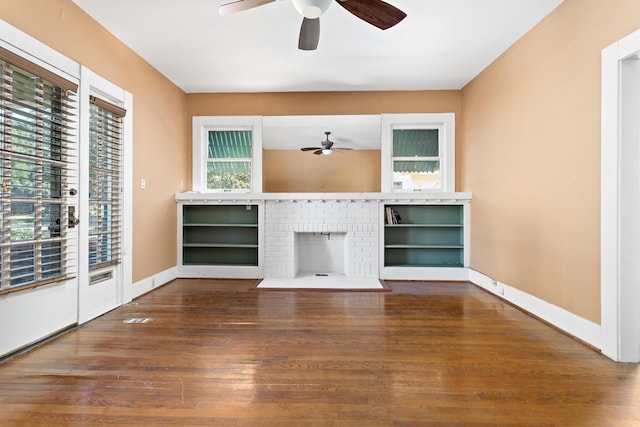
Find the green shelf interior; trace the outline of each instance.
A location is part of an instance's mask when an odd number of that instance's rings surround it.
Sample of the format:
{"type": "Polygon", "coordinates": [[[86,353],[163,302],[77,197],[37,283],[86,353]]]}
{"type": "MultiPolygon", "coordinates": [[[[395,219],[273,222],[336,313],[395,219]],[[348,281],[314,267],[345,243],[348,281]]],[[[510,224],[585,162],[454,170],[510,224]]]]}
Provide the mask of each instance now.
{"type": "Polygon", "coordinates": [[[183,244],[190,244],[222,243],[231,244],[249,244],[258,245],[258,230],[257,226],[253,227],[237,227],[221,226],[217,225],[213,226],[197,226],[197,227],[185,225],[183,228],[183,244]]]}
{"type": "Polygon", "coordinates": [[[183,245],[182,249],[183,259],[183,265],[198,266],[258,266],[258,206],[254,205],[184,205],[183,210],[183,245]]]}
{"type": "Polygon", "coordinates": [[[462,267],[464,263],[464,241],[463,206],[459,205],[386,205],[396,211],[401,217],[401,224],[386,224],[384,230],[384,266],[421,267],[462,267]]]}
{"type": "Polygon", "coordinates": [[[385,245],[396,245],[400,244],[417,245],[463,245],[463,229],[460,227],[421,227],[418,229],[406,227],[392,227],[385,227],[385,245]]]}
{"type": "Polygon", "coordinates": [[[237,266],[258,266],[258,248],[247,248],[237,247],[233,248],[225,247],[183,247],[183,265],[214,265],[237,266]]]}
{"type": "Polygon", "coordinates": [[[254,205],[185,205],[183,208],[183,224],[188,225],[192,224],[199,225],[229,224],[242,225],[258,225],[258,206],[254,205]]]}
{"type": "Polygon", "coordinates": [[[463,206],[459,205],[386,205],[396,211],[400,216],[402,225],[412,224],[437,226],[438,225],[456,225],[461,226],[463,223],[463,206]]]}
{"type": "Polygon", "coordinates": [[[429,267],[463,267],[463,253],[462,248],[388,248],[385,251],[385,266],[413,266],[420,267],[424,266],[429,267]]]}

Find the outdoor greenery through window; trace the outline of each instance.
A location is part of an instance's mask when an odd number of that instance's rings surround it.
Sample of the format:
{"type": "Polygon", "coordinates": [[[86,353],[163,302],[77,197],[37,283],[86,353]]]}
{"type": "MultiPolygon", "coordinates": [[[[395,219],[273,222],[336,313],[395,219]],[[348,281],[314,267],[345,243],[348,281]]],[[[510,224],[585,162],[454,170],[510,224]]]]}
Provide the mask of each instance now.
{"type": "Polygon", "coordinates": [[[65,279],[71,274],[68,238],[68,220],[65,194],[69,175],[68,162],[75,156],[73,111],[74,107],[73,92],[77,92],[77,86],[42,68],[25,60],[6,50],[0,49],[0,221],[0,257],[2,262],[0,272],[0,291],[30,285],[65,279]]]}
{"type": "Polygon", "coordinates": [[[121,255],[121,243],[122,169],[122,126],[123,118],[126,112],[121,108],[95,97],[91,97],[90,110],[89,149],[89,266],[91,270],[119,263],[121,255]]]}
{"type": "Polygon", "coordinates": [[[209,130],[208,135],[207,176],[207,188],[213,190],[243,190],[251,188],[252,150],[252,132],[248,130],[209,130]]]}
{"type": "Polygon", "coordinates": [[[393,190],[414,190],[441,189],[439,130],[435,129],[393,129],[392,157],[393,167],[393,190]]]}

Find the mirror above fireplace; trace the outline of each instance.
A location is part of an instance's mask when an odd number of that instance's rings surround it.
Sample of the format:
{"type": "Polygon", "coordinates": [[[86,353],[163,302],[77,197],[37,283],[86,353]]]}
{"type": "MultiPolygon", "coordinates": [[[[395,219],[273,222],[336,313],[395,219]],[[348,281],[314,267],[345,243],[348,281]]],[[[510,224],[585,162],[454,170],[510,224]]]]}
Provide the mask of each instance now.
{"type": "Polygon", "coordinates": [[[381,146],[380,130],[381,122],[381,115],[307,115],[285,116],[262,116],[262,146],[264,150],[298,150],[303,147],[319,145],[325,138],[325,132],[331,132],[331,139],[337,146],[359,150],[379,150],[381,146]]]}

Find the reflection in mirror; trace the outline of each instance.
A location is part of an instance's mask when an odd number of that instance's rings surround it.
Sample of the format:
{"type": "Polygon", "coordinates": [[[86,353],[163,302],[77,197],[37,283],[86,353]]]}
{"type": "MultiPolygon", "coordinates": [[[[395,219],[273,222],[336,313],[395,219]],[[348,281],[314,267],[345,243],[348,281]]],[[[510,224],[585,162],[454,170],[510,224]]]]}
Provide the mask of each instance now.
{"type": "Polygon", "coordinates": [[[331,132],[331,139],[337,146],[359,150],[380,150],[380,115],[301,115],[299,116],[264,116],[262,121],[263,131],[263,149],[268,150],[298,150],[304,147],[320,145],[326,138],[325,132],[331,132]]]}
{"type": "Polygon", "coordinates": [[[322,193],[371,192],[380,192],[380,140],[380,115],[326,115],[322,116],[263,116],[263,192],[322,193]],[[333,148],[347,148],[352,150],[336,150],[331,156],[313,155],[316,150],[300,151],[305,147],[322,147],[322,143],[327,137],[325,132],[331,132],[329,138],[334,143],[333,148]]]}

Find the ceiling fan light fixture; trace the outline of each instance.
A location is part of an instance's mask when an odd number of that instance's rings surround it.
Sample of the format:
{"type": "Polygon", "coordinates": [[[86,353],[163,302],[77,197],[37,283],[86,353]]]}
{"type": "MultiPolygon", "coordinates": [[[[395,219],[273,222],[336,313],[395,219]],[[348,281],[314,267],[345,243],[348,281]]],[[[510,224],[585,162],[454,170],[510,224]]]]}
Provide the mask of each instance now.
{"type": "Polygon", "coordinates": [[[292,0],[292,2],[297,11],[306,18],[311,19],[315,19],[320,17],[328,8],[331,4],[333,0],[292,0]]]}
{"type": "Polygon", "coordinates": [[[329,149],[323,149],[322,152],[323,155],[331,155],[333,151],[334,150],[329,149]]]}

